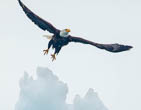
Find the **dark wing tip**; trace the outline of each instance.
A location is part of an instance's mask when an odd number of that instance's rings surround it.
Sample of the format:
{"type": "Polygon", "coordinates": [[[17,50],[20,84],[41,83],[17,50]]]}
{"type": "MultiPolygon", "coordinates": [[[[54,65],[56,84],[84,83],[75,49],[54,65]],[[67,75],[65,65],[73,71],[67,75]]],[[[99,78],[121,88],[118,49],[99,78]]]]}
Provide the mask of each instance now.
{"type": "Polygon", "coordinates": [[[125,51],[129,50],[133,48],[133,46],[125,45],[121,45],[121,49],[120,47],[121,51],[125,51]]]}
{"type": "Polygon", "coordinates": [[[22,7],[23,5],[21,1],[22,0],[18,0],[19,3],[22,7]]]}
{"type": "Polygon", "coordinates": [[[115,53],[126,51],[127,51],[133,48],[133,46],[125,45],[119,44],[115,43],[117,44],[101,44],[100,46],[98,45],[99,46],[96,45],[98,48],[107,50],[107,51],[115,53]]]}
{"type": "Polygon", "coordinates": [[[34,13],[28,8],[27,7],[27,6],[22,3],[21,0],[18,0],[19,4],[22,8],[25,13],[29,19],[37,25],[37,26],[45,31],[46,30],[50,32],[51,33],[55,34],[60,32],[60,30],[56,29],[52,24],[47,21],[46,21],[34,13]]]}
{"type": "Polygon", "coordinates": [[[114,44],[113,47],[113,52],[120,52],[129,50],[133,48],[133,46],[125,45],[118,44],[114,44]]]}
{"type": "Polygon", "coordinates": [[[128,45],[124,47],[128,50],[129,50],[133,48],[133,46],[128,46],[128,45]]]}

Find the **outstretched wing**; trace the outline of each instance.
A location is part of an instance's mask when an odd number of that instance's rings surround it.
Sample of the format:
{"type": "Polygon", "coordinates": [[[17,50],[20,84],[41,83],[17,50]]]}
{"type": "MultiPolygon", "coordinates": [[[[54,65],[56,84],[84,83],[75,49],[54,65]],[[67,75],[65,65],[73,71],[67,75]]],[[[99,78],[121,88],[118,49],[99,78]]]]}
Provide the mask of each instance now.
{"type": "Polygon", "coordinates": [[[119,52],[126,51],[132,49],[130,48],[134,48],[132,46],[117,44],[118,43],[112,44],[104,44],[96,43],[88,40],[82,39],[84,38],[77,37],[69,36],[69,41],[72,42],[77,42],[85,44],[89,44],[95,46],[100,49],[104,49],[110,52],[116,52],[114,53],[119,52]]]}
{"type": "Polygon", "coordinates": [[[28,17],[30,19],[37,25],[42,29],[45,31],[46,30],[50,32],[50,33],[54,33],[54,34],[59,32],[60,31],[53,26],[53,25],[41,18],[35,14],[22,3],[21,0],[18,0],[19,3],[25,13],[28,17]]]}

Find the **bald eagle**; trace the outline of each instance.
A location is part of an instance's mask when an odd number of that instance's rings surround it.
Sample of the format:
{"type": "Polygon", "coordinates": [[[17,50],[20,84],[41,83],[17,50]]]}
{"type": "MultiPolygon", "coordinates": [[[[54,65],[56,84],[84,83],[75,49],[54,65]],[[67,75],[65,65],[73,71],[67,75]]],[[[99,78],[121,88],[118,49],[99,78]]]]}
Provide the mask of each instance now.
{"type": "Polygon", "coordinates": [[[50,39],[50,40],[48,44],[48,48],[44,50],[42,51],[44,51],[44,55],[47,54],[48,54],[50,47],[54,48],[55,50],[54,54],[51,55],[52,59],[52,61],[56,59],[56,55],[60,52],[61,48],[71,42],[76,42],[85,44],[89,44],[96,47],[100,49],[103,49],[107,51],[115,53],[124,51],[129,50],[133,47],[132,46],[126,45],[122,45],[117,43],[113,44],[102,44],[93,42],[79,37],[76,37],[69,35],[70,29],[66,29],[60,30],[56,28],[50,23],[46,21],[40,17],[38,16],[25,6],[21,1],[22,0],[18,0],[19,3],[25,13],[29,19],[33,21],[38,27],[45,31],[48,31],[54,35],[50,36],[46,35],[44,36],[50,39]]]}

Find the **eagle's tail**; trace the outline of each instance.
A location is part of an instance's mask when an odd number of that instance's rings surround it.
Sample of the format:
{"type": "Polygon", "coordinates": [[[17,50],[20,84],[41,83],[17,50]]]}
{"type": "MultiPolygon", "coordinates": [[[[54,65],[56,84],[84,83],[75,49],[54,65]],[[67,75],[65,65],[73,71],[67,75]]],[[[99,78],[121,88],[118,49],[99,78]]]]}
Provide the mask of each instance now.
{"type": "Polygon", "coordinates": [[[44,35],[42,36],[48,39],[51,40],[53,36],[51,35],[44,35]]]}

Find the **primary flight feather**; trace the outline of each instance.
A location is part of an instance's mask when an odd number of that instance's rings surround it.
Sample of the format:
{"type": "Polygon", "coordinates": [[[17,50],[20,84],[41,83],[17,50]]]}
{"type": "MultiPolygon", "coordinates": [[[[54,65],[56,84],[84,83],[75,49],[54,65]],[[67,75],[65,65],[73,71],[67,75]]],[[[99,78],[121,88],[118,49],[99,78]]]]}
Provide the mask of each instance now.
{"type": "Polygon", "coordinates": [[[18,0],[19,3],[25,13],[29,19],[33,21],[36,25],[45,31],[46,30],[53,34],[53,36],[50,36],[46,35],[44,36],[50,39],[50,40],[48,44],[48,48],[45,50],[44,49],[44,54],[48,54],[48,52],[51,46],[54,48],[55,48],[55,50],[54,54],[50,55],[52,56],[52,60],[55,60],[56,58],[56,54],[58,54],[63,46],[64,46],[71,42],[77,42],[85,44],[89,44],[97,47],[97,48],[106,50],[110,52],[115,52],[113,53],[120,52],[129,50],[134,47],[127,45],[122,45],[117,43],[113,44],[102,44],[93,42],[79,37],[76,37],[69,35],[70,29],[58,30],[60,29],[55,28],[52,24],[47,21],[46,21],[34,13],[24,5],[21,1],[22,0],[18,0]]]}

